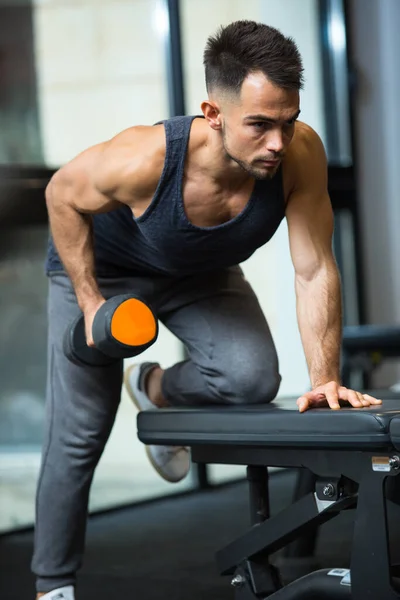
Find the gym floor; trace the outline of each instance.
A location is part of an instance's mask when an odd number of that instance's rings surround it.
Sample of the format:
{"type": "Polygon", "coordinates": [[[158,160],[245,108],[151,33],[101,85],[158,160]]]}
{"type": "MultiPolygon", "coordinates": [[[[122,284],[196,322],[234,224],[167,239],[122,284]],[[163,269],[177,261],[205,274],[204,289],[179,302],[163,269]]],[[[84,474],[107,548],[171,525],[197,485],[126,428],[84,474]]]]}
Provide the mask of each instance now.
{"type": "MultiPolygon", "coordinates": [[[[143,600],[179,600],[232,599],[234,595],[228,578],[219,576],[214,560],[215,552],[245,531],[249,527],[247,486],[245,482],[238,482],[202,492],[167,498],[94,516],[89,519],[85,562],[79,576],[77,600],[109,600],[113,598],[139,598],[143,600]]],[[[0,600],[28,600],[34,598],[34,581],[29,569],[33,537],[31,531],[0,537],[0,600]]],[[[319,567],[349,567],[354,511],[347,511],[321,527],[317,551],[319,567]]],[[[290,503],[296,475],[290,471],[278,471],[271,474],[271,509],[273,514],[290,503]]],[[[400,523],[393,523],[392,543],[400,539],[400,523]]]]}

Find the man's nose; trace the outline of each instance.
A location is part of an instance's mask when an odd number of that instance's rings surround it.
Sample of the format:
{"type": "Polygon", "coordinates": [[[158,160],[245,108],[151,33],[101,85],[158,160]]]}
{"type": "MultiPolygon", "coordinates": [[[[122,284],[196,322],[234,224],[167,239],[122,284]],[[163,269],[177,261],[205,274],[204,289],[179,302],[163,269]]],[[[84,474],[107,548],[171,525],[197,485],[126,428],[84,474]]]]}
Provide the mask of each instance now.
{"type": "Polygon", "coordinates": [[[273,153],[278,154],[282,152],[284,148],[283,134],[280,128],[277,128],[272,131],[270,131],[266,142],[266,146],[268,151],[273,153]]]}

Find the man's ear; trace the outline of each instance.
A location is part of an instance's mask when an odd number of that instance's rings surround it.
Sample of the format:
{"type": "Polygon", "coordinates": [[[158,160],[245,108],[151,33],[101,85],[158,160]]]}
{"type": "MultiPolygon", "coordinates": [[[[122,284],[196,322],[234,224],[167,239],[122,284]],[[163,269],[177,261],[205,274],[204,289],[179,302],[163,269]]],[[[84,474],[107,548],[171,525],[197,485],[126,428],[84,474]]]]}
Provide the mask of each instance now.
{"type": "Polygon", "coordinates": [[[219,105],[215,102],[209,99],[201,103],[201,109],[203,113],[205,118],[212,129],[216,130],[220,130],[222,126],[221,119],[221,111],[219,105]]]}

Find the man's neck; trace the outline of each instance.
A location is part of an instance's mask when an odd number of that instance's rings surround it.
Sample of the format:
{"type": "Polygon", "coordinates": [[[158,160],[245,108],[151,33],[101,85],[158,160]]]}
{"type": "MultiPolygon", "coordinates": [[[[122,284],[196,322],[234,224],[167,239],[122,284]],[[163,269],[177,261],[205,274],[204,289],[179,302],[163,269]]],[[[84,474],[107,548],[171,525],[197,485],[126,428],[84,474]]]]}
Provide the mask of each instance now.
{"type": "Polygon", "coordinates": [[[217,186],[225,189],[229,188],[233,190],[237,190],[249,184],[250,180],[254,182],[254,178],[244,171],[242,167],[227,155],[223,144],[221,132],[212,130],[205,120],[199,121],[199,125],[195,134],[196,138],[195,142],[189,150],[191,153],[191,160],[193,167],[200,171],[211,181],[217,186]]]}

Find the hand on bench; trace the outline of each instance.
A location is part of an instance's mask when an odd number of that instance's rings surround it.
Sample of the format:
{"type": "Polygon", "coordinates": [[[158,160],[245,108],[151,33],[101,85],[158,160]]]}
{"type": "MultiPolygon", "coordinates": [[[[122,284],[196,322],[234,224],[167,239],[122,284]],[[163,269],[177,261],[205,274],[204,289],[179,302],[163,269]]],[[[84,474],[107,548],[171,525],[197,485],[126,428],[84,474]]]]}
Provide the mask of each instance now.
{"type": "Polygon", "coordinates": [[[345,401],[355,408],[362,408],[382,404],[382,400],[374,398],[368,394],[364,394],[342,386],[334,381],[332,381],[319,386],[299,397],[296,403],[299,408],[299,412],[303,412],[310,408],[325,407],[328,405],[332,410],[340,410],[340,401],[345,401]]]}

